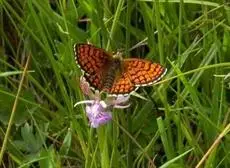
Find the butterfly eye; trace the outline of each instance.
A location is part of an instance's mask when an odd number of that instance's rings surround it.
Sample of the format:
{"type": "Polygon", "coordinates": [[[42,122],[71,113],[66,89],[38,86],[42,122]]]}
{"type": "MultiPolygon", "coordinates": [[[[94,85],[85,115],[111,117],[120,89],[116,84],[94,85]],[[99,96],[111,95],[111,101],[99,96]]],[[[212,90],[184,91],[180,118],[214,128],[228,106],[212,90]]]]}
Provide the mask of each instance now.
{"type": "Polygon", "coordinates": [[[113,58],[118,59],[121,61],[123,58],[122,57],[123,53],[119,51],[117,51],[114,55],[113,53],[113,58]]]}

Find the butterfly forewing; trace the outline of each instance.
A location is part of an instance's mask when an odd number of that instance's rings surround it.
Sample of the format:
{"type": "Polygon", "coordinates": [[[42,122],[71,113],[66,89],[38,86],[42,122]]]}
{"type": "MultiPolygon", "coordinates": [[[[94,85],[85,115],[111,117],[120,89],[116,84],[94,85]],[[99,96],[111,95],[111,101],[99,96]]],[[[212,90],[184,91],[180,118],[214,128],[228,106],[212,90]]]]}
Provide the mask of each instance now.
{"type": "Polygon", "coordinates": [[[92,46],[94,45],[86,44],[76,44],[74,47],[75,55],[75,59],[78,64],[83,71],[87,74],[89,75],[98,73],[102,72],[107,65],[109,60],[110,58],[111,60],[111,55],[110,55],[103,50],[103,49],[92,46]]]}

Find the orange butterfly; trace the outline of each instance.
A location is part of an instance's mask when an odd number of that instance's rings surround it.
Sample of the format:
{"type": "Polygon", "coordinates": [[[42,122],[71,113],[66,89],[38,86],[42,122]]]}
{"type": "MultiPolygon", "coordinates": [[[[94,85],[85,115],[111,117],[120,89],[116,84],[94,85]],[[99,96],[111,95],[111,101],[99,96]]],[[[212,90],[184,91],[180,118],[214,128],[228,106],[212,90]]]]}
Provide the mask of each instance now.
{"type": "Polygon", "coordinates": [[[133,91],[137,90],[141,86],[145,86],[150,85],[160,80],[166,73],[167,69],[157,63],[153,63],[150,61],[144,59],[132,58],[126,59],[122,59],[120,52],[114,55],[105,51],[101,48],[98,48],[92,45],[88,44],[74,44],[75,59],[80,67],[84,72],[84,77],[93,89],[106,92],[113,95],[127,95],[133,91]]]}

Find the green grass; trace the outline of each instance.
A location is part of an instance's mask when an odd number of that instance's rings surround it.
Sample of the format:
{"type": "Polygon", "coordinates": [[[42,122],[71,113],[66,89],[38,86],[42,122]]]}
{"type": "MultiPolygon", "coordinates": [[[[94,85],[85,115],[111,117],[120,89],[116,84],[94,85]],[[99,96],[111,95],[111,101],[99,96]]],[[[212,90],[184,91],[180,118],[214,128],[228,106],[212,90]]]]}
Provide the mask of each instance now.
{"type": "Polygon", "coordinates": [[[205,1],[189,0],[157,0],[153,1],[145,0],[136,1],[126,0],[80,0],[76,1],[32,0],[9,1],[0,0],[0,30],[1,35],[0,52],[0,134],[1,150],[0,156],[1,166],[9,168],[18,167],[22,168],[31,167],[90,167],[94,168],[121,167],[192,167],[230,167],[229,118],[230,89],[229,85],[230,49],[230,4],[220,0],[205,1]],[[74,108],[74,104],[85,99],[80,88],[79,80],[81,73],[74,60],[73,45],[77,43],[86,43],[88,42],[112,52],[120,49],[124,49],[124,58],[135,57],[144,58],[163,64],[168,70],[166,76],[156,85],[139,89],[138,93],[147,100],[132,96],[129,101],[132,105],[124,110],[113,110],[113,121],[96,129],[89,127],[83,104],[74,108]],[[24,72],[26,60],[30,57],[27,72],[24,72]]]}

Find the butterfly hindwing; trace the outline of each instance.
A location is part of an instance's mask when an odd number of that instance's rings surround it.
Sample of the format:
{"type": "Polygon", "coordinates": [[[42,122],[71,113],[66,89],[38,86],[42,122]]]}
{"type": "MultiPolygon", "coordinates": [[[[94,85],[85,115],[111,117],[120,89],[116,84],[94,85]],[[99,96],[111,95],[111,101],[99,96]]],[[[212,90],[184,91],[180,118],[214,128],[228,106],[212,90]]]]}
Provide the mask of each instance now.
{"type": "Polygon", "coordinates": [[[84,76],[85,80],[89,83],[90,87],[94,89],[92,90],[97,90],[101,91],[103,88],[103,84],[102,80],[103,81],[101,78],[103,77],[99,74],[89,75],[84,74],[84,76]]]}
{"type": "Polygon", "coordinates": [[[124,59],[124,64],[123,62],[124,68],[124,73],[127,73],[130,78],[131,82],[136,86],[145,86],[150,85],[156,82],[162,78],[166,72],[166,69],[159,64],[157,63],[153,63],[150,61],[142,59],[130,58],[132,59],[124,59]]]}
{"type": "Polygon", "coordinates": [[[128,94],[137,89],[134,84],[130,81],[129,75],[126,73],[122,73],[121,75],[116,78],[110,90],[109,89],[109,94],[116,95],[124,95],[128,94]]]}

